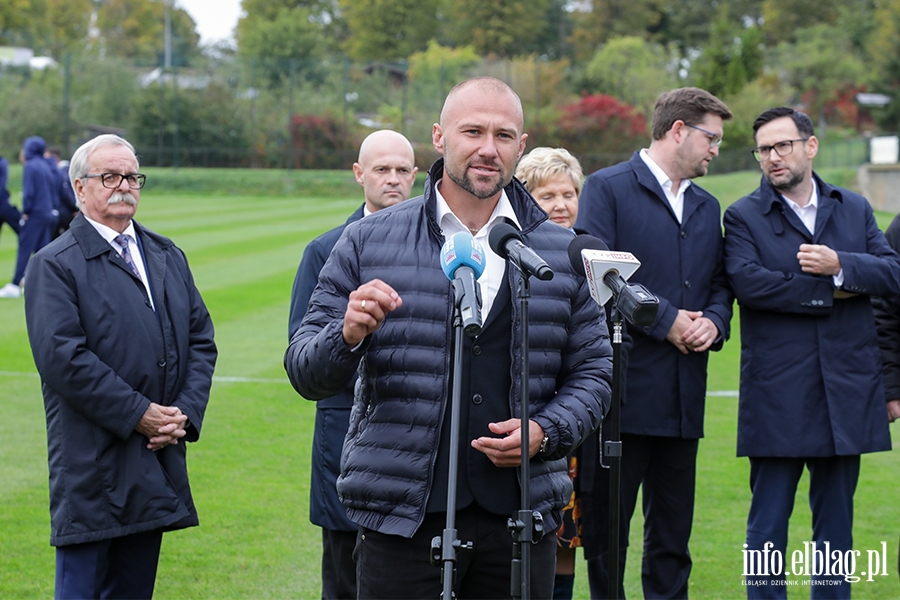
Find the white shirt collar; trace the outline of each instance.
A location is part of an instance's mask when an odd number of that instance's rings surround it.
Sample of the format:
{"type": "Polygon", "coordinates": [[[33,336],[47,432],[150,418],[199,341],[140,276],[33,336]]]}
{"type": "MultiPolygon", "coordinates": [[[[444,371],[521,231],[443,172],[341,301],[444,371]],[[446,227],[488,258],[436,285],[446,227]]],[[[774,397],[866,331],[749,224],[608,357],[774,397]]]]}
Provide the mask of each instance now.
{"type": "MultiPolygon", "coordinates": [[[[86,216],[84,217],[107,242],[112,243],[119,233],[113,229],[86,216]]],[[[133,220],[130,220],[128,225],[122,233],[130,236],[136,243],[136,235],[133,220]]]]}
{"type": "MultiPolygon", "coordinates": [[[[439,227],[443,230],[445,238],[449,238],[454,233],[458,231],[470,231],[452,211],[440,192],[440,185],[442,180],[438,179],[434,186],[436,198],[436,217],[439,227]]],[[[486,224],[475,237],[486,237],[487,233],[493,224],[500,218],[508,218],[521,230],[521,226],[506,194],[505,190],[501,190],[500,198],[486,224]]],[[[489,249],[485,244],[485,250],[489,249]]]]}
{"type": "Polygon", "coordinates": [[[681,179],[680,188],[676,192],[672,190],[672,181],[662,168],[649,156],[648,150],[645,148],[640,150],[640,157],[648,167],[663,189],[671,192],[676,195],[681,193],[691,185],[691,179],[681,179]]]}

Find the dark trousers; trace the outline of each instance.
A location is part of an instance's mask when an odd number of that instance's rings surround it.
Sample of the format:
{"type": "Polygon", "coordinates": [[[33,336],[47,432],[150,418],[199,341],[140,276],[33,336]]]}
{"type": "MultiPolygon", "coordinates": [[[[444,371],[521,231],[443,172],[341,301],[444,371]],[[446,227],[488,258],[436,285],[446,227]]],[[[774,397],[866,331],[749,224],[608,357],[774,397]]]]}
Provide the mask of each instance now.
{"type": "MultiPolygon", "coordinates": [[[[412,538],[383,534],[363,528],[359,533],[355,555],[357,563],[358,591],[360,599],[438,599],[442,594],[441,567],[432,566],[430,562],[431,538],[441,535],[446,525],[446,513],[428,513],[420,527],[412,538]]],[[[473,550],[460,550],[457,555],[456,597],[460,599],[474,599],[510,598],[512,539],[507,527],[508,516],[491,514],[476,505],[471,505],[457,512],[456,525],[459,539],[464,543],[470,540],[473,544],[473,550]]],[[[534,599],[550,599],[553,591],[557,542],[554,531],[547,531],[540,542],[531,546],[531,594],[534,599]]]]}
{"type": "MultiPolygon", "coordinates": [[[[786,554],[789,521],[793,508],[797,486],[805,466],[810,472],[809,500],[813,523],[812,540],[825,557],[826,541],[831,552],[837,551],[846,552],[852,549],[853,499],[859,476],[860,459],[858,455],[821,458],[750,458],[751,469],[750,478],[752,498],[747,527],[747,551],[763,551],[770,542],[769,555],[778,550],[783,560],[777,576],[747,576],[747,596],[751,598],[787,598],[787,587],[776,583],[785,581],[784,570],[790,570],[790,556],[786,554]]],[[[834,580],[838,585],[811,585],[811,598],[850,598],[850,584],[840,576],[830,577],[812,575],[813,580],[834,580]]],[[[745,572],[760,573],[758,568],[748,569],[745,563],[745,572]]],[[[768,572],[772,573],[772,563],[770,559],[768,572]]]]}
{"type": "Polygon", "coordinates": [[[153,593],[163,532],[157,530],[148,532],[88,543],[56,547],[56,571],[55,596],[57,600],[101,598],[106,599],[150,599],[153,593]]]}
{"type": "Polygon", "coordinates": [[[19,222],[21,218],[21,212],[7,201],[0,201],[0,227],[2,227],[2,223],[6,223],[18,234],[20,230],[19,222]]]}
{"type": "MultiPolygon", "coordinates": [[[[698,440],[627,434],[622,434],[619,579],[620,585],[619,598],[625,598],[621,584],[624,575],[630,524],[636,505],[639,488],[643,487],[644,543],[641,579],[645,598],[686,598],[692,562],[688,547],[693,517],[698,440]]],[[[609,469],[598,469],[590,495],[581,505],[591,504],[584,512],[586,534],[583,540],[587,562],[587,569],[592,598],[608,598],[609,469]]]]}
{"type": "Polygon", "coordinates": [[[19,285],[25,274],[27,264],[31,256],[46,245],[52,240],[53,231],[56,225],[56,217],[52,215],[44,215],[32,214],[24,223],[19,232],[19,244],[15,271],[12,283],[19,285]]]}
{"type": "Polygon", "coordinates": [[[334,530],[323,528],[322,533],[323,546],[322,569],[322,600],[355,600],[357,596],[356,587],[356,565],[353,559],[353,554],[357,537],[357,531],[348,531],[334,530]]]}

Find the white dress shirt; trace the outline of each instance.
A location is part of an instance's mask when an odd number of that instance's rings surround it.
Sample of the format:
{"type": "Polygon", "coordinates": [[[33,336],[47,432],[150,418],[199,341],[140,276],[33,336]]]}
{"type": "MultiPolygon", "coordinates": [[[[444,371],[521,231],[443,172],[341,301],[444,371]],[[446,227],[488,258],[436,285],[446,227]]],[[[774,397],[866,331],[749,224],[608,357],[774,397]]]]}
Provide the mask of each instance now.
{"type": "Polygon", "coordinates": [[[682,179],[678,190],[673,192],[672,185],[672,181],[662,168],[650,157],[646,149],[640,150],[640,156],[659,183],[664,192],[679,223],[682,222],[684,202],[684,194],[686,190],[691,184],[690,179],[682,179]]]}
{"type": "MultiPolygon", "coordinates": [[[[482,299],[482,324],[490,311],[499,289],[503,282],[503,277],[506,267],[506,260],[493,252],[490,247],[488,239],[489,234],[494,225],[506,217],[516,224],[517,228],[521,228],[504,189],[493,212],[487,222],[474,236],[475,240],[484,248],[486,260],[485,269],[478,281],[480,287],[482,299]]],[[[472,233],[452,211],[440,192],[441,179],[435,183],[436,203],[436,218],[446,240],[453,235],[461,231],[472,233]]]]}
{"type": "MultiPolygon", "coordinates": [[[[812,190],[810,198],[806,205],[802,206],[783,195],[779,194],[793,211],[801,220],[812,236],[815,232],[815,226],[817,214],[818,198],[817,185],[813,180],[812,190]]],[[[838,274],[833,276],[833,282],[836,287],[841,287],[844,279],[842,267],[838,274]]]]}

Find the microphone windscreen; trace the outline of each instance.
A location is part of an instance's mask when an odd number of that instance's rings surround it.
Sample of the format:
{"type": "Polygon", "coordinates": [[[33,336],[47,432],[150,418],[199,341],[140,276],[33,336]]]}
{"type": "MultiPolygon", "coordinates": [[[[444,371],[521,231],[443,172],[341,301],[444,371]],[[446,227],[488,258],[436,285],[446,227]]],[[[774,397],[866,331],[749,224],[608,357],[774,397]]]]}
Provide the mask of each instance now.
{"type": "Polygon", "coordinates": [[[488,237],[489,241],[489,245],[493,252],[504,259],[509,259],[506,247],[507,242],[511,239],[517,239],[522,242],[522,236],[518,229],[507,222],[498,222],[491,230],[488,237]]]}
{"type": "Polygon", "coordinates": [[[469,232],[457,232],[446,240],[441,250],[440,258],[442,269],[449,279],[453,280],[457,269],[462,266],[468,266],[473,269],[476,279],[480,277],[485,267],[485,251],[469,232]]]}
{"type": "Polygon", "coordinates": [[[568,247],[568,255],[572,266],[575,271],[582,276],[585,276],[585,268],[582,256],[582,250],[588,249],[595,250],[609,250],[608,246],[599,238],[585,234],[579,234],[573,238],[568,247]]]}

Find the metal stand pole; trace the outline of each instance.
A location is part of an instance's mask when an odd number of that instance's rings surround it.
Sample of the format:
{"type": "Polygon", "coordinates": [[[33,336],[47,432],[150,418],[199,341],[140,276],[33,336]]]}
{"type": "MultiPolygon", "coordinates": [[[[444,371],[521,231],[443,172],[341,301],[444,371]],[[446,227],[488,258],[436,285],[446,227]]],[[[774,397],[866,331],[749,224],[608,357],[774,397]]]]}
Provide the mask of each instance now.
{"type": "Polygon", "coordinates": [[[433,538],[431,546],[431,564],[442,567],[442,581],[443,589],[441,597],[445,600],[450,600],[455,597],[453,590],[456,578],[457,549],[471,550],[473,546],[471,541],[464,544],[459,540],[455,526],[455,514],[456,510],[460,418],[460,406],[464,333],[460,311],[462,292],[456,285],[457,281],[453,281],[456,295],[453,323],[455,335],[451,403],[449,472],[448,483],[446,521],[442,536],[433,538]]]}
{"type": "Polygon", "coordinates": [[[508,527],[513,537],[513,556],[511,566],[511,594],[513,598],[531,599],[530,588],[531,544],[539,542],[543,536],[543,525],[541,513],[531,510],[530,475],[530,440],[529,423],[530,419],[528,337],[528,300],[530,296],[530,287],[528,275],[520,271],[518,295],[520,305],[521,341],[520,401],[521,424],[520,430],[522,443],[521,448],[520,483],[521,492],[520,509],[509,521],[508,527]]]}
{"type": "Polygon", "coordinates": [[[621,437],[621,410],[623,373],[622,352],[623,323],[616,305],[614,302],[610,313],[610,321],[612,325],[613,370],[611,406],[608,416],[608,438],[604,444],[604,455],[610,458],[609,518],[608,562],[607,560],[608,582],[607,598],[612,599],[620,598],[620,533],[621,465],[622,450],[621,437]]]}

